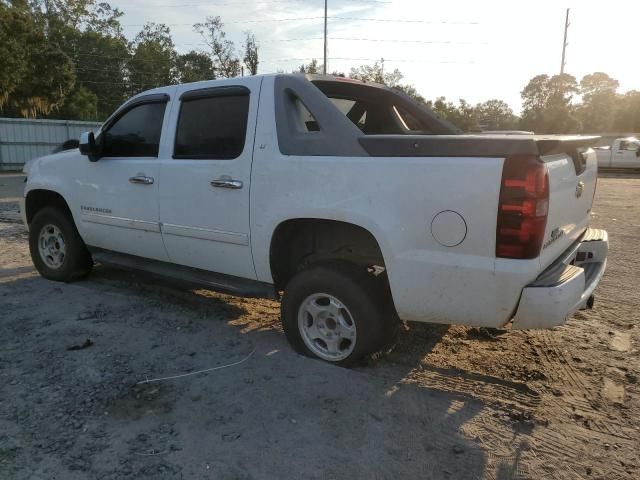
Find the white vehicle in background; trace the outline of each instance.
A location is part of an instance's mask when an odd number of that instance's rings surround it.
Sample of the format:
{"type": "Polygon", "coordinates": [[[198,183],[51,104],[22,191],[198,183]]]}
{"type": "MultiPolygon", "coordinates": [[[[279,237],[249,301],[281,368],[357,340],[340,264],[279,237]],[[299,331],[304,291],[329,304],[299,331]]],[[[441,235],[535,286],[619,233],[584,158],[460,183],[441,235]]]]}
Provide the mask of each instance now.
{"type": "Polygon", "coordinates": [[[637,137],[616,138],[610,146],[599,146],[594,148],[597,156],[598,164],[599,168],[629,168],[640,169],[640,141],[637,137]]]}
{"type": "Polygon", "coordinates": [[[387,87],[342,78],[276,74],[169,86],[142,93],[125,103],[94,133],[83,134],[78,148],[34,160],[24,168],[28,177],[21,212],[29,230],[31,255],[36,268],[47,279],[67,282],[88,275],[95,262],[138,270],[240,295],[282,298],[282,324],[288,340],[298,352],[345,365],[387,344],[398,320],[497,327],[547,328],[563,324],[574,311],[593,305],[593,293],[605,270],[608,247],[607,232],[588,228],[597,178],[596,156],[591,147],[599,137],[512,135],[465,135],[424,106],[387,87]]]}

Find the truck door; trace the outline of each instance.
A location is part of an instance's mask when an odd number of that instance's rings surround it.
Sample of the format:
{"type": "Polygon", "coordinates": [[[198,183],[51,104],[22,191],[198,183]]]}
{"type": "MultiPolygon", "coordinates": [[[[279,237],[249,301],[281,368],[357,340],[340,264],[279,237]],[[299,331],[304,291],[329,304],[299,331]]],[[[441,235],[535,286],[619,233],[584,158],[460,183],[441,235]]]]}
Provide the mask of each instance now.
{"type": "Polygon", "coordinates": [[[170,130],[173,136],[171,157],[161,160],[159,196],[161,230],[170,261],[178,264],[245,278],[256,279],[250,244],[249,198],[254,139],[259,96],[262,79],[256,77],[214,82],[210,87],[189,85],[178,87],[179,104],[173,107],[170,130]]]}
{"type": "Polygon", "coordinates": [[[613,165],[614,167],[629,168],[640,168],[640,159],[638,156],[638,151],[640,146],[640,142],[630,139],[623,139],[621,140],[616,140],[613,146],[614,148],[612,152],[613,165]]]}
{"type": "Polygon", "coordinates": [[[102,145],[102,157],[96,162],[90,162],[84,157],[82,182],[79,189],[81,230],[86,243],[91,246],[119,252],[161,260],[168,260],[162,241],[159,224],[158,193],[160,140],[169,96],[165,94],[156,94],[138,98],[123,107],[103,128],[98,140],[102,145]]]}

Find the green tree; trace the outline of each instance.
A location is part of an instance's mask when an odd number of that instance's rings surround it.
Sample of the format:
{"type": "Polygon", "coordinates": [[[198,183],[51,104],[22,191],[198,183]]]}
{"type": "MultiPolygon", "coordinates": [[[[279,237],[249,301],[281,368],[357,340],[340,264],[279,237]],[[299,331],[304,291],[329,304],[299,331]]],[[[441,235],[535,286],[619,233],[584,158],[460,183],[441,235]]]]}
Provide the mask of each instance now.
{"type": "Polygon", "coordinates": [[[118,19],[124,14],[116,8],[111,7],[108,3],[100,2],[93,0],[31,0],[34,9],[50,19],[52,23],[51,27],[55,28],[54,23],[62,24],[72,29],[79,30],[83,30],[90,29],[104,34],[113,35],[122,34],[122,29],[118,19]]]}
{"type": "Polygon", "coordinates": [[[77,88],[83,87],[95,94],[97,98],[97,118],[101,120],[109,116],[129,95],[131,90],[128,77],[129,51],[126,39],[120,36],[104,35],[89,29],[78,36],[79,46],[75,53],[75,59],[77,79],[77,88]]]}
{"type": "Polygon", "coordinates": [[[137,35],[133,43],[133,52],[128,67],[130,74],[130,82],[133,93],[161,86],[172,84],[176,82],[176,54],[169,27],[163,24],[147,23],[137,35]]]}
{"type": "Polygon", "coordinates": [[[590,133],[611,131],[613,124],[616,108],[618,104],[616,91],[619,86],[619,82],[603,72],[596,72],[584,76],[580,82],[579,90],[582,97],[582,102],[577,111],[579,119],[582,125],[582,132],[592,132],[590,133]]]}
{"type": "Polygon", "coordinates": [[[476,105],[475,109],[479,125],[484,130],[511,130],[516,128],[518,120],[513,111],[506,102],[498,99],[493,99],[476,105]]]}
{"type": "Polygon", "coordinates": [[[240,75],[240,60],[237,55],[234,43],[226,38],[226,32],[223,30],[224,24],[219,16],[211,17],[206,18],[205,22],[194,24],[193,29],[201,35],[207,45],[209,46],[214,67],[214,71],[217,77],[231,78],[240,75]]]}
{"type": "Polygon", "coordinates": [[[292,72],[295,73],[318,74],[322,73],[322,66],[318,63],[317,59],[313,58],[309,64],[303,64],[297,69],[299,70],[292,72]]]}
{"type": "Polygon", "coordinates": [[[419,94],[414,86],[400,83],[404,77],[402,73],[397,69],[385,73],[382,66],[378,61],[372,65],[362,65],[356,68],[352,68],[348,77],[365,82],[370,82],[382,84],[392,88],[405,94],[417,101],[422,103],[426,103],[425,98],[419,94]]]}
{"type": "Polygon", "coordinates": [[[2,66],[0,76],[0,104],[9,114],[30,117],[49,113],[63,104],[65,96],[72,90],[75,80],[75,73],[72,61],[47,35],[47,25],[42,16],[38,16],[26,1],[15,1],[10,4],[0,3],[0,62],[2,66]],[[7,66],[12,70],[7,72],[7,66]]]}
{"type": "Polygon", "coordinates": [[[414,86],[406,84],[407,85],[396,85],[392,88],[401,92],[407,95],[420,103],[427,103],[425,98],[420,94],[414,86]]]}
{"type": "Polygon", "coordinates": [[[575,115],[575,109],[572,103],[573,97],[578,92],[578,86],[574,77],[568,74],[550,76],[546,75],[539,75],[531,79],[521,93],[523,104],[523,110],[521,122],[521,127],[527,130],[532,130],[538,133],[568,133],[577,131],[579,125],[575,115]]]}
{"type": "Polygon", "coordinates": [[[618,106],[614,116],[613,129],[618,132],[629,132],[640,133],[640,91],[632,90],[619,97],[618,102],[618,106]]]}
{"type": "Polygon", "coordinates": [[[258,48],[259,48],[255,38],[254,34],[250,32],[245,32],[244,53],[243,61],[245,66],[247,70],[250,75],[256,75],[258,72],[259,59],[258,48]]]}
{"type": "MultiPolygon", "coordinates": [[[[97,98],[97,117],[104,120],[129,94],[126,68],[129,56],[128,41],[124,36],[120,22],[122,12],[106,3],[99,3],[95,0],[33,0],[35,16],[42,18],[47,27],[49,42],[58,45],[72,60],[76,74],[76,85],[68,95],[67,103],[76,101],[73,97],[80,95],[79,101],[87,98],[81,87],[92,92],[97,98]]],[[[59,115],[70,115],[71,110],[64,108],[59,115]]],[[[50,115],[58,115],[54,110],[50,115]]]]}
{"type": "Polygon", "coordinates": [[[79,120],[98,120],[98,99],[97,95],[83,86],[79,86],[66,98],[64,103],[58,114],[61,118],[79,120]]]}
{"type": "Polygon", "coordinates": [[[403,76],[401,72],[397,69],[389,72],[384,72],[382,65],[378,62],[376,62],[372,65],[362,65],[356,68],[351,68],[349,75],[350,78],[356,79],[365,82],[372,82],[386,85],[390,87],[395,87],[399,86],[403,76]]]}
{"type": "Polygon", "coordinates": [[[207,80],[211,80],[215,78],[213,64],[209,56],[204,53],[193,51],[177,56],[177,71],[180,84],[181,83],[186,83],[207,80]]]}
{"type": "Polygon", "coordinates": [[[23,46],[33,34],[37,27],[28,13],[26,1],[24,5],[10,6],[0,3],[0,66],[0,109],[8,102],[9,96],[13,93],[20,83],[28,69],[28,54],[23,46]]]}
{"type": "Polygon", "coordinates": [[[439,97],[434,101],[429,101],[425,104],[434,111],[437,115],[446,120],[465,132],[473,132],[479,130],[477,114],[476,109],[463,99],[459,99],[458,106],[452,102],[447,101],[445,97],[439,97]]]}

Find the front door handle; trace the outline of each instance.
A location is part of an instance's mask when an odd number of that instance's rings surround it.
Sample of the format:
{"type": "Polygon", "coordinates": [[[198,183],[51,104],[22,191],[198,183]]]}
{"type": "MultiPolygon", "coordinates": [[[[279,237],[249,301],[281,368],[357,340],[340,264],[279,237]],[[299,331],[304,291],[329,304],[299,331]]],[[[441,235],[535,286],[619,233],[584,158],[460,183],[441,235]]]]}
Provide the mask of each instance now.
{"type": "Polygon", "coordinates": [[[146,176],[142,175],[137,175],[139,176],[134,176],[129,178],[129,182],[135,184],[140,184],[149,185],[154,183],[154,179],[151,177],[146,176]]]}
{"type": "Polygon", "coordinates": [[[243,186],[243,182],[239,180],[235,180],[230,177],[225,175],[221,177],[210,182],[210,186],[218,188],[237,189],[241,189],[243,186]]]}

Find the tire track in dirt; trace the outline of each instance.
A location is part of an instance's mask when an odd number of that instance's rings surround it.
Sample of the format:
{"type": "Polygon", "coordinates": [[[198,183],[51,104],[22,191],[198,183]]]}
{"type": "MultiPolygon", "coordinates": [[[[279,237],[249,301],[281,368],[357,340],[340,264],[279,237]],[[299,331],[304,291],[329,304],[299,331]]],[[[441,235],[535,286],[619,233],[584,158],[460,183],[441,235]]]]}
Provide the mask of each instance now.
{"type": "Polygon", "coordinates": [[[508,381],[499,378],[452,369],[443,369],[432,367],[424,368],[411,371],[402,382],[409,383],[415,383],[439,391],[457,393],[481,400],[488,404],[504,404],[529,409],[537,407],[540,403],[540,394],[523,383],[508,381]]]}
{"type": "Polygon", "coordinates": [[[553,336],[552,332],[544,331],[539,334],[542,345],[535,346],[537,352],[549,375],[549,379],[565,388],[561,388],[562,396],[548,399],[557,405],[573,420],[581,421],[588,431],[624,440],[631,440],[633,433],[625,431],[620,422],[611,418],[605,413],[595,408],[594,404],[602,395],[602,391],[593,391],[588,385],[582,374],[574,367],[575,363],[566,353],[559,348],[557,336],[553,336]]]}
{"type": "Polygon", "coordinates": [[[543,345],[537,348],[537,350],[543,363],[545,363],[550,373],[550,377],[559,382],[566,380],[568,384],[572,387],[571,396],[578,398],[589,398],[589,389],[582,376],[575,368],[573,360],[567,357],[566,352],[560,349],[557,343],[558,339],[558,332],[541,331],[539,337],[543,345]]]}

